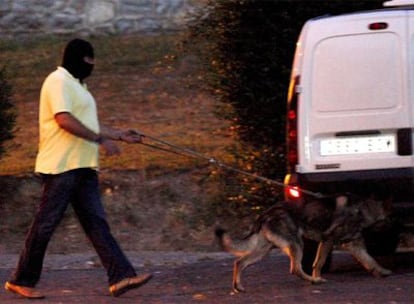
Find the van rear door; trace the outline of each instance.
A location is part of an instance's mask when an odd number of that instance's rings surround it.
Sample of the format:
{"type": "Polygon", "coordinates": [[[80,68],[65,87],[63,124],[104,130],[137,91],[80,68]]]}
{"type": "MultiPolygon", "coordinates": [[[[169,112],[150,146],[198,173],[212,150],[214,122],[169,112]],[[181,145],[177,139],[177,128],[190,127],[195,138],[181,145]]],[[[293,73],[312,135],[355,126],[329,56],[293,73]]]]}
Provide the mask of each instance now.
{"type": "Polygon", "coordinates": [[[342,171],[406,168],[413,167],[413,155],[401,150],[401,137],[407,136],[403,130],[412,130],[413,122],[413,84],[407,80],[413,79],[414,73],[413,69],[414,53],[407,50],[414,51],[414,34],[407,43],[408,32],[414,30],[414,18],[411,23],[411,12],[400,10],[353,14],[310,21],[304,43],[303,61],[298,108],[300,120],[298,127],[299,164],[295,170],[299,173],[318,173],[342,171]]]}

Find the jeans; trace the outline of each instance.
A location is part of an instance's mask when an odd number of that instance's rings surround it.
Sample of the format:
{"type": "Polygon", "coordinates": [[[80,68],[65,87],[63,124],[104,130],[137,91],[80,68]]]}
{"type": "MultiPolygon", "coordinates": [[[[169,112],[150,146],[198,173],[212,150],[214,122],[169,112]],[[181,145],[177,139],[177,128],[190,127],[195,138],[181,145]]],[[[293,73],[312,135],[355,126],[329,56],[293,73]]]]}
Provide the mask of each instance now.
{"type": "Polygon", "coordinates": [[[77,169],[55,175],[43,175],[43,192],[41,202],[26,238],[24,248],[20,256],[17,268],[11,282],[18,285],[29,287],[34,287],[40,278],[46,249],[54,231],[62,219],[67,207],[71,203],[84,231],[90,240],[107,272],[109,284],[111,285],[127,277],[131,277],[136,275],[134,268],[125,256],[111,233],[102,204],[100,196],[97,172],[92,169],[77,169]]]}

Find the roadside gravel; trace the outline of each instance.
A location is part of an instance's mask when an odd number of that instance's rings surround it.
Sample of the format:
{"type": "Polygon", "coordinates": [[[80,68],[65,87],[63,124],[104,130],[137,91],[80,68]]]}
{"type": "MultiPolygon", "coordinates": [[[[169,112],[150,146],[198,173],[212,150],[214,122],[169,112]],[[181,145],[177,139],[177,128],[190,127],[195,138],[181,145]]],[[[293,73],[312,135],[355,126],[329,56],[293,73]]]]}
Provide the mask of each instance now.
{"type": "MultiPolygon", "coordinates": [[[[150,251],[145,251],[143,252],[126,252],[127,256],[135,268],[151,267],[158,266],[178,267],[183,265],[195,263],[202,261],[215,261],[227,259],[232,256],[230,254],[222,252],[190,252],[178,251],[172,252],[150,251]]],[[[47,254],[44,263],[44,268],[53,270],[60,269],[91,269],[101,267],[99,259],[94,252],[84,252],[86,253],[60,254],[47,254]]],[[[18,255],[16,254],[0,254],[0,268],[7,269],[12,269],[16,266],[18,255]]]]}

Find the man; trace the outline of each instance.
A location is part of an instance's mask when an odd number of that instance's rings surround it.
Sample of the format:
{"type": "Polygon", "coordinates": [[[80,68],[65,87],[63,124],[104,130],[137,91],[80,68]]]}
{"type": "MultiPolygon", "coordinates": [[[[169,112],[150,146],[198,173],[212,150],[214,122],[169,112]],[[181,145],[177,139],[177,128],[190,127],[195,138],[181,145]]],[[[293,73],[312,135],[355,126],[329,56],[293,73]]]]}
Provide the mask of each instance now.
{"type": "Polygon", "coordinates": [[[40,278],[45,252],[49,241],[55,229],[60,222],[69,204],[71,204],[86,234],[90,240],[107,272],[110,292],[113,296],[118,296],[131,289],[139,287],[151,279],[151,274],[136,275],[134,268],[123,253],[110,231],[100,197],[97,173],[99,145],[109,156],[120,153],[116,140],[131,143],[141,142],[141,136],[132,131],[122,131],[99,125],[95,101],[84,83],[84,79],[90,75],[94,66],[94,50],[90,43],[81,39],[74,39],[67,44],[64,50],[62,64],[44,80],[40,95],[39,120],[40,141],[35,170],[43,177],[43,190],[41,202],[26,238],[24,249],[21,253],[17,268],[11,280],[5,283],[5,289],[27,298],[44,298],[43,294],[34,288],[40,278]]]}

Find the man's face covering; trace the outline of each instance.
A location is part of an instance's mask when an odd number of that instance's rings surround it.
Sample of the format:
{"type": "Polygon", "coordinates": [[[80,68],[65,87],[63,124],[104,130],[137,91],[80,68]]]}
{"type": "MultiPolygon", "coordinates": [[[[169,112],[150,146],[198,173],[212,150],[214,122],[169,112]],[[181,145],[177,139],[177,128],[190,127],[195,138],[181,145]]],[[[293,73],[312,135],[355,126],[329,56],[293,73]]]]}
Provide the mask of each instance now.
{"type": "Polygon", "coordinates": [[[90,60],[94,58],[94,51],[92,45],[88,42],[84,40],[80,39],[74,39],[69,42],[66,46],[64,50],[62,63],[62,67],[63,67],[76,78],[82,82],[84,79],[90,75],[93,69],[94,65],[85,61],[85,57],[89,58],[90,60]]]}

